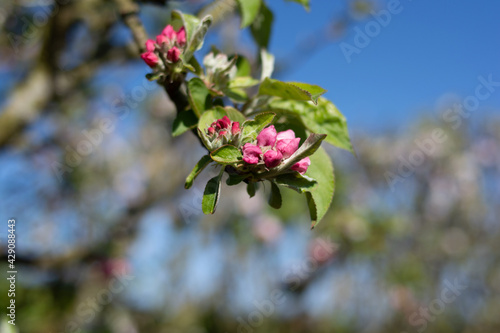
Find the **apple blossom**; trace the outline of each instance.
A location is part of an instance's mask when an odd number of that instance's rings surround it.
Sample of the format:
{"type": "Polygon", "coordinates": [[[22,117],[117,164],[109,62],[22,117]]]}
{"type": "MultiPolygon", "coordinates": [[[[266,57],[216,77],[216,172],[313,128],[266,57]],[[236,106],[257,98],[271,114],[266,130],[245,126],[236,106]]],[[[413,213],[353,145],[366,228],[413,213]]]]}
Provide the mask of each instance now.
{"type": "Polygon", "coordinates": [[[153,52],[155,49],[155,42],[153,41],[154,40],[148,39],[145,44],[146,48],[146,51],[149,52],[153,52]]]}
{"type": "Polygon", "coordinates": [[[232,134],[235,135],[239,134],[240,132],[240,126],[239,122],[233,122],[231,129],[232,134]]]}
{"type": "Polygon", "coordinates": [[[147,65],[151,67],[155,67],[159,63],[159,59],[157,55],[153,52],[148,52],[150,51],[143,53],[142,52],[141,57],[147,65]]]}
{"type": "Polygon", "coordinates": [[[264,153],[263,159],[265,164],[267,168],[273,168],[277,166],[281,163],[283,156],[280,151],[271,150],[269,150],[264,153]]]}
{"type": "Polygon", "coordinates": [[[300,138],[295,138],[293,139],[286,139],[278,140],[276,144],[276,150],[282,153],[283,157],[283,158],[287,158],[291,156],[298,148],[300,140],[300,138]]]}
{"type": "Polygon", "coordinates": [[[166,44],[170,41],[169,40],[165,35],[161,35],[161,34],[156,37],[156,43],[161,46],[164,44],[166,44]]]}
{"type": "Polygon", "coordinates": [[[257,137],[257,142],[260,147],[270,146],[272,147],[275,145],[276,141],[277,133],[275,128],[274,125],[272,125],[262,130],[257,137]]]}
{"type": "Polygon", "coordinates": [[[177,42],[182,48],[186,43],[186,32],[184,27],[181,27],[177,33],[176,40],[177,38],[177,42]]]}
{"type": "Polygon", "coordinates": [[[174,29],[171,25],[167,25],[163,30],[161,34],[165,36],[169,41],[172,41],[177,38],[177,34],[174,29]]]}
{"type": "Polygon", "coordinates": [[[243,157],[243,161],[244,161],[249,164],[256,164],[260,161],[260,157],[262,153],[261,149],[257,146],[249,143],[247,143],[242,147],[243,157]]]}
{"type": "Polygon", "coordinates": [[[310,159],[309,157],[305,157],[305,158],[294,164],[290,169],[298,172],[301,174],[304,174],[307,170],[311,163],[310,159]]]}
{"type": "Polygon", "coordinates": [[[174,63],[178,61],[180,58],[181,51],[176,47],[174,45],[167,53],[167,59],[174,63]]]}

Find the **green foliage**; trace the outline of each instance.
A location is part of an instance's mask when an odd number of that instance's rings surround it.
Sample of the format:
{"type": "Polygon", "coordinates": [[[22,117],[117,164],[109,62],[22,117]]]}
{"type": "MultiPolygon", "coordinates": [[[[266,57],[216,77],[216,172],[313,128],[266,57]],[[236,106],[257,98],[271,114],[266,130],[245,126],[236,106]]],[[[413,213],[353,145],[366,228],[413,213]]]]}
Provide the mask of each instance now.
{"type": "Polygon", "coordinates": [[[261,84],[259,88],[259,95],[263,95],[276,96],[285,99],[303,101],[307,101],[311,100],[316,104],[319,97],[327,91],[316,85],[312,85],[303,83],[291,82],[283,82],[275,79],[265,78],[261,84]]]}
{"type": "Polygon", "coordinates": [[[203,112],[211,107],[211,95],[209,90],[204,83],[200,78],[194,77],[187,83],[189,101],[192,109],[199,118],[203,112]]]}
{"type": "Polygon", "coordinates": [[[335,186],[334,172],[333,165],[328,155],[324,149],[320,148],[315,154],[310,156],[311,163],[305,175],[318,180],[318,185],[313,189],[305,193],[312,221],[311,228],[314,228],[321,220],[325,215],[329,208],[333,197],[335,186]]]}
{"type": "Polygon", "coordinates": [[[246,121],[246,117],[238,110],[232,107],[228,106],[224,108],[229,118],[233,121],[240,122],[238,123],[242,124],[246,121]]]}
{"type": "Polygon", "coordinates": [[[291,2],[295,2],[300,4],[304,6],[306,10],[310,10],[310,0],[287,0],[285,1],[291,2]]]}
{"type": "Polygon", "coordinates": [[[256,193],[256,183],[254,182],[249,182],[247,185],[247,192],[250,198],[254,197],[256,193]]]}
{"type": "Polygon", "coordinates": [[[176,117],[173,122],[172,129],[172,136],[176,137],[184,133],[189,130],[196,128],[198,121],[198,116],[194,113],[192,109],[190,109],[178,113],[176,117]]]}
{"type": "Polygon", "coordinates": [[[231,164],[236,163],[241,160],[242,156],[240,150],[236,147],[232,145],[225,145],[210,153],[210,157],[216,162],[222,164],[231,164]]]}
{"type": "Polygon", "coordinates": [[[271,189],[270,196],[268,202],[271,207],[276,209],[280,209],[282,205],[282,198],[280,190],[277,184],[271,181],[270,183],[271,185],[271,189]]]}
{"type": "Polygon", "coordinates": [[[235,65],[237,69],[236,73],[236,77],[252,76],[251,75],[251,65],[247,58],[243,56],[239,55],[238,54],[235,65]]]}
{"type": "Polygon", "coordinates": [[[202,170],[212,162],[212,159],[210,155],[204,155],[195,166],[191,172],[186,179],[185,186],[186,189],[189,189],[192,185],[197,176],[201,173],[202,170]]]}
{"type": "Polygon", "coordinates": [[[221,183],[223,172],[222,168],[218,176],[212,178],[208,182],[205,188],[202,200],[202,210],[204,214],[213,214],[215,211],[219,200],[221,189],[221,183]]]}
{"type": "Polygon", "coordinates": [[[318,182],[314,179],[296,172],[292,172],[294,173],[289,173],[280,175],[275,178],[276,184],[285,186],[294,190],[300,193],[304,193],[312,190],[316,188],[318,182]]]}
{"type": "Polygon", "coordinates": [[[174,10],[172,13],[172,19],[173,25],[177,27],[184,26],[186,31],[186,35],[187,45],[185,50],[183,56],[184,63],[189,63],[190,60],[195,51],[199,50],[203,46],[203,42],[206,34],[212,22],[211,16],[207,16],[200,20],[200,19],[194,16],[180,12],[181,11],[174,10]]]}
{"type": "Polygon", "coordinates": [[[274,70],[275,57],[264,49],[262,49],[260,54],[261,58],[262,67],[261,76],[261,81],[262,81],[266,78],[270,78],[274,70]]]}
{"type": "Polygon", "coordinates": [[[260,7],[262,3],[262,0],[238,0],[242,21],[241,22],[241,28],[244,28],[250,25],[255,19],[259,13],[260,7]]]}
{"type": "Polygon", "coordinates": [[[256,18],[251,26],[251,32],[254,39],[259,47],[267,49],[268,47],[271,34],[273,20],[274,18],[273,14],[267,6],[263,2],[260,7],[260,11],[256,18]]]}

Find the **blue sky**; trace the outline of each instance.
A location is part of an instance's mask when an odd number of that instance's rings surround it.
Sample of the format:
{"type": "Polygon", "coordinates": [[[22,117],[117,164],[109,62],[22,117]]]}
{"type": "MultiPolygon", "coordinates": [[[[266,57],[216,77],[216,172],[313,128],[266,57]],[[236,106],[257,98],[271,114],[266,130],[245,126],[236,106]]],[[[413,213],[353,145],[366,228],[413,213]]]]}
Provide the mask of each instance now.
{"type": "MultiPolygon", "coordinates": [[[[327,97],[333,101],[347,117],[351,128],[366,130],[396,128],[404,128],[424,112],[439,117],[436,106],[445,94],[454,94],[461,98],[473,94],[478,82],[477,77],[492,74],[495,81],[500,81],[500,1],[464,1],[400,0],[400,13],[391,15],[390,23],[374,36],[367,47],[360,49],[360,54],[352,54],[351,63],[347,62],[340,48],[342,42],[354,45],[355,27],[364,30],[367,23],[375,19],[371,16],[348,27],[345,35],[315,53],[303,63],[297,65],[296,69],[284,75],[283,79],[318,84],[328,90],[327,97]]],[[[282,57],[290,54],[297,42],[327,24],[338,11],[339,1],[311,0],[311,10],[308,14],[297,4],[281,1],[268,1],[275,14],[275,24],[270,51],[282,57]]],[[[481,103],[481,111],[492,113],[500,108],[500,88],[491,97],[481,103]]],[[[380,1],[379,10],[386,8],[387,1],[380,1]]]]}

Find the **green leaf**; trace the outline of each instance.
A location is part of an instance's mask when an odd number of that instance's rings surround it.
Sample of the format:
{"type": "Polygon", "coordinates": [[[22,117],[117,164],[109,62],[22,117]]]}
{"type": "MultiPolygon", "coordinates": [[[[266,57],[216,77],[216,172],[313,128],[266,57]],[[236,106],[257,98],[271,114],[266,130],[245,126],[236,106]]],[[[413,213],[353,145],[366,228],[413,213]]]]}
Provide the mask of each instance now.
{"type": "Polygon", "coordinates": [[[171,14],[172,24],[176,30],[183,26],[184,26],[186,33],[186,40],[189,42],[192,38],[196,29],[200,23],[200,19],[195,16],[189,15],[190,14],[185,14],[177,10],[173,10],[171,14]]]}
{"type": "Polygon", "coordinates": [[[209,180],[205,188],[202,201],[202,210],[204,214],[212,214],[215,212],[218,202],[220,194],[221,187],[221,183],[223,172],[223,168],[219,175],[209,180]]]}
{"type": "Polygon", "coordinates": [[[281,208],[282,204],[282,198],[279,187],[275,183],[271,181],[271,191],[270,196],[268,202],[271,207],[277,209],[281,208]]]}
{"type": "Polygon", "coordinates": [[[260,11],[259,13],[253,22],[251,26],[251,32],[254,39],[259,47],[267,49],[269,43],[271,32],[273,20],[273,14],[265,4],[266,3],[262,3],[260,7],[260,11]]]}
{"type": "Polygon", "coordinates": [[[241,160],[242,156],[240,150],[236,147],[232,145],[225,145],[210,153],[210,155],[212,159],[218,163],[225,164],[231,164],[236,163],[241,160]]]}
{"type": "Polygon", "coordinates": [[[318,182],[316,180],[309,177],[301,174],[297,172],[289,173],[279,175],[275,178],[275,182],[279,185],[282,185],[290,188],[300,193],[302,193],[313,190],[317,186],[318,182]]]}
{"type": "Polygon", "coordinates": [[[231,173],[226,181],[226,184],[229,186],[237,185],[250,176],[250,174],[238,175],[231,175],[231,173]]]}
{"type": "Polygon", "coordinates": [[[259,80],[263,81],[266,77],[270,78],[274,70],[275,57],[264,49],[261,49],[261,60],[262,66],[261,79],[259,80]]]}
{"type": "Polygon", "coordinates": [[[209,155],[205,155],[200,159],[186,179],[185,186],[186,189],[189,189],[192,185],[197,176],[198,176],[205,167],[209,165],[212,161],[211,157],[209,155]]]}
{"type": "Polygon", "coordinates": [[[154,81],[159,79],[165,75],[161,72],[156,72],[154,73],[150,73],[146,74],[146,77],[148,81],[154,81]]]}
{"type": "Polygon", "coordinates": [[[227,114],[231,121],[238,122],[240,123],[240,125],[244,123],[247,120],[245,116],[238,110],[232,107],[228,106],[224,108],[227,114]]]}
{"type": "Polygon", "coordinates": [[[206,86],[204,82],[200,78],[194,77],[187,83],[189,101],[192,108],[198,117],[206,110],[211,108],[211,95],[209,90],[206,86]]]}
{"type": "Polygon", "coordinates": [[[242,29],[250,25],[255,19],[259,13],[259,11],[262,1],[260,0],[238,0],[238,2],[240,9],[242,19],[241,26],[242,29]]]}
{"type": "Polygon", "coordinates": [[[200,64],[195,57],[191,57],[190,61],[189,59],[189,63],[194,69],[193,73],[199,76],[202,76],[204,72],[203,69],[200,64]]]}
{"type": "Polygon", "coordinates": [[[194,16],[180,12],[181,11],[173,10],[172,13],[172,19],[174,24],[178,29],[182,24],[186,31],[186,36],[187,44],[182,56],[184,62],[189,63],[195,51],[200,49],[203,44],[204,38],[212,22],[212,17],[209,15],[206,16],[201,20],[194,16]]]}
{"type": "Polygon", "coordinates": [[[261,84],[259,88],[259,95],[264,95],[275,96],[280,97],[284,99],[304,101],[312,100],[316,104],[319,97],[327,91],[318,86],[303,83],[291,82],[285,82],[269,78],[265,78],[261,84]]]}
{"type": "Polygon", "coordinates": [[[251,181],[247,184],[247,192],[250,197],[251,198],[255,196],[256,190],[256,183],[251,181]]]}
{"type": "Polygon", "coordinates": [[[239,76],[241,77],[236,77],[230,81],[228,85],[230,89],[237,88],[246,88],[257,85],[260,81],[251,77],[247,76],[239,76]]]}
{"type": "Polygon", "coordinates": [[[300,4],[304,6],[307,11],[311,10],[310,9],[310,5],[309,7],[310,0],[287,0],[285,1],[291,2],[295,2],[300,4]]]}
{"type": "Polygon", "coordinates": [[[295,82],[287,82],[305,91],[309,94],[311,99],[314,103],[315,104],[317,104],[318,98],[322,95],[328,91],[319,86],[305,83],[295,82]]]}
{"type": "Polygon", "coordinates": [[[311,228],[314,228],[326,214],[329,208],[333,198],[335,186],[334,170],[330,158],[324,149],[320,148],[314,155],[310,156],[311,164],[307,170],[306,175],[312,178],[319,180],[317,187],[309,192],[306,192],[306,196],[312,220],[311,228]]]}
{"type": "Polygon", "coordinates": [[[247,58],[241,55],[237,56],[236,64],[235,64],[237,68],[236,77],[252,76],[251,75],[251,65],[247,58]]]}
{"type": "Polygon", "coordinates": [[[270,174],[279,173],[289,169],[296,163],[304,158],[313,154],[320,148],[321,142],[325,139],[326,135],[322,134],[311,133],[304,143],[299,147],[295,153],[286,160],[281,165],[269,172],[270,174]]]}
{"type": "Polygon", "coordinates": [[[259,133],[274,120],[275,114],[273,113],[260,113],[252,120],[248,120],[243,123],[241,131],[242,133],[242,138],[248,142],[254,141],[259,133]]]}
{"type": "Polygon", "coordinates": [[[173,122],[172,131],[172,136],[176,137],[182,134],[191,129],[195,128],[198,123],[198,118],[192,109],[179,112],[173,122]]]}
{"type": "Polygon", "coordinates": [[[248,98],[247,94],[243,89],[239,88],[226,88],[222,90],[225,95],[232,101],[236,103],[243,103],[247,102],[248,98]]]}
{"type": "Polygon", "coordinates": [[[317,106],[304,102],[285,100],[281,100],[275,99],[269,103],[270,109],[277,112],[286,112],[298,115],[308,130],[312,132],[327,134],[326,141],[331,144],[340,148],[353,152],[353,148],[349,136],[346,119],[333,103],[324,98],[319,98],[317,106]]]}

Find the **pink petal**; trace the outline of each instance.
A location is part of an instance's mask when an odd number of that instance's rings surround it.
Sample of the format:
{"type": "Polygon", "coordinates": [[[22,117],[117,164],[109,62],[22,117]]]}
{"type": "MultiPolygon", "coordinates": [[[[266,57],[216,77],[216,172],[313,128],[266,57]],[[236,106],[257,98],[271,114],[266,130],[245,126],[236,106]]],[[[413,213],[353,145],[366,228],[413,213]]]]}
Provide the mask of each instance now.
{"type": "Polygon", "coordinates": [[[177,35],[174,29],[171,25],[167,25],[162,32],[162,36],[163,34],[169,41],[173,41],[177,36],[177,35]]]}
{"type": "Polygon", "coordinates": [[[147,65],[151,67],[155,67],[158,63],[159,62],[159,58],[157,56],[154,52],[146,52],[142,54],[141,53],[141,57],[147,65]]]}
{"type": "Polygon", "coordinates": [[[242,147],[243,157],[243,161],[244,161],[249,164],[256,164],[260,161],[260,156],[262,153],[261,149],[259,147],[249,143],[247,143],[242,147]]]}
{"type": "Polygon", "coordinates": [[[224,117],[216,121],[216,126],[222,129],[230,128],[229,127],[231,123],[231,120],[226,116],[224,116],[224,117]]]}
{"type": "Polygon", "coordinates": [[[277,135],[274,125],[272,125],[262,130],[257,137],[257,142],[260,147],[270,146],[272,147],[276,143],[276,139],[277,135]]]}
{"type": "Polygon", "coordinates": [[[232,125],[232,130],[231,128],[232,135],[238,135],[236,134],[240,133],[240,126],[239,122],[233,122],[232,125]]]}
{"type": "Polygon", "coordinates": [[[149,39],[148,39],[145,44],[146,46],[146,51],[149,52],[153,52],[155,49],[155,42],[153,40],[149,39]]]}
{"type": "Polygon", "coordinates": [[[267,168],[273,168],[277,166],[281,163],[283,156],[279,151],[269,150],[264,154],[263,158],[267,168]]]}
{"type": "Polygon", "coordinates": [[[297,171],[301,174],[304,174],[307,170],[311,163],[309,157],[305,157],[305,158],[294,164],[291,168],[292,170],[297,171]]]}
{"type": "Polygon", "coordinates": [[[295,139],[295,134],[293,130],[290,129],[288,130],[277,133],[277,140],[291,139],[295,139]]]}
{"type": "Polygon", "coordinates": [[[180,58],[180,54],[181,54],[180,50],[176,47],[172,47],[167,53],[167,59],[174,63],[178,61],[180,58]]]}
{"type": "Polygon", "coordinates": [[[161,34],[156,37],[156,43],[161,46],[164,44],[167,44],[169,41],[169,39],[165,36],[161,34]]]}
{"type": "Polygon", "coordinates": [[[297,150],[299,146],[300,138],[296,138],[292,139],[288,139],[278,140],[276,144],[276,149],[282,153],[284,158],[287,158],[291,156],[297,150]]]}
{"type": "Polygon", "coordinates": [[[179,46],[183,47],[186,43],[186,32],[184,28],[185,27],[181,27],[177,33],[177,41],[179,45],[179,46]]]}

